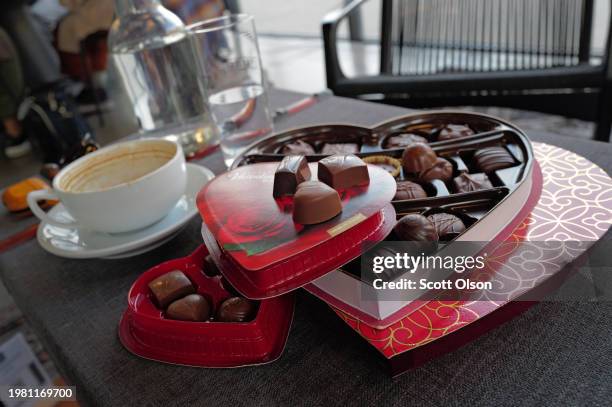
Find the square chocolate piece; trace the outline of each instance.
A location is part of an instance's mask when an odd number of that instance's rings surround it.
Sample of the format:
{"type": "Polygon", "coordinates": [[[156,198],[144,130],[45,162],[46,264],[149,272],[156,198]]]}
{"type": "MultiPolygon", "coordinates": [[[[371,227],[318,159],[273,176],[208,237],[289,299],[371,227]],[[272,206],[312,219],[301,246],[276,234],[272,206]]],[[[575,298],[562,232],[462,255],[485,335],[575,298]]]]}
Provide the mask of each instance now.
{"type": "Polygon", "coordinates": [[[304,156],[294,155],[290,155],[284,157],[277,168],[274,176],[273,195],[275,198],[287,195],[294,195],[298,184],[310,179],[311,175],[307,160],[304,156]]]}
{"type": "Polygon", "coordinates": [[[352,143],[326,143],[323,147],[321,154],[353,154],[359,152],[359,148],[358,144],[352,143]]]}
{"type": "Polygon", "coordinates": [[[355,155],[333,155],[323,159],[318,162],[318,179],[334,189],[342,189],[370,184],[369,174],[367,164],[355,155]]]}
{"type": "Polygon", "coordinates": [[[187,276],[181,270],[174,270],[155,279],[148,284],[160,307],[164,308],[175,300],[190,294],[195,293],[195,288],[187,276]]]}

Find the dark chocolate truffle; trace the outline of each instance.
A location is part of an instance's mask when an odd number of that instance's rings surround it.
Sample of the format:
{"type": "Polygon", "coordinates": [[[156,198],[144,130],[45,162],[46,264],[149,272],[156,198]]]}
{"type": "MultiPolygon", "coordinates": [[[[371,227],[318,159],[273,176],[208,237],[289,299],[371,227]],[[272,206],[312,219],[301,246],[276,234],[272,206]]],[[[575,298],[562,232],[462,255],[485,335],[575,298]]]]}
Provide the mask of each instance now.
{"type": "Polygon", "coordinates": [[[502,147],[488,147],[476,151],[473,158],[476,166],[482,171],[487,173],[493,171],[510,167],[515,165],[514,159],[506,149],[502,147]]]}
{"type": "Polygon", "coordinates": [[[401,134],[389,137],[385,142],[385,148],[398,148],[405,147],[416,142],[427,143],[427,139],[419,135],[409,133],[401,134]]]}
{"type": "Polygon", "coordinates": [[[420,143],[417,142],[410,145],[404,150],[402,157],[402,164],[405,172],[412,174],[418,174],[434,166],[437,160],[437,155],[428,144],[420,143]]]}
{"type": "Polygon", "coordinates": [[[282,147],[281,152],[282,154],[291,155],[311,155],[316,153],[312,145],[301,140],[297,140],[287,144],[282,147]]]}
{"type": "Polygon", "coordinates": [[[451,163],[447,160],[443,158],[438,157],[435,164],[430,168],[423,171],[419,174],[419,178],[421,181],[428,182],[438,179],[444,181],[448,181],[452,178],[453,172],[453,167],[451,163]]]}
{"type": "Polygon", "coordinates": [[[337,189],[341,189],[365,185],[369,184],[369,174],[367,164],[362,160],[356,156],[352,155],[333,155],[323,159],[318,162],[318,179],[333,188],[337,189]]]}
{"type": "Polygon", "coordinates": [[[476,174],[471,174],[463,173],[453,179],[455,187],[458,192],[469,192],[486,189],[491,189],[493,187],[488,177],[484,174],[480,173],[476,174]]]}
{"type": "Polygon", "coordinates": [[[273,193],[273,197],[280,197],[286,195],[293,195],[295,192],[298,184],[310,179],[311,175],[307,160],[304,156],[294,155],[290,155],[284,157],[277,168],[274,176],[273,193]]]}
{"type": "Polygon", "coordinates": [[[338,192],[334,189],[323,183],[318,181],[306,181],[299,184],[294,198],[293,213],[293,220],[298,223],[306,225],[324,222],[339,214],[342,210],[341,201],[338,192]]]}
{"type": "Polygon", "coordinates": [[[222,322],[247,322],[253,319],[256,309],[255,303],[247,299],[240,297],[230,297],[222,302],[216,314],[216,320],[222,322]]]}
{"type": "Polygon", "coordinates": [[[354,143],[326,143],[323,147],[321,154],[353,154],[359,152],[359,146],[354,143]]]}
{"type": "Polygon", "coordinates": [[[461,219],[456,216],[452,214],[446,213],[435,213],[427,217],[434,225],[435,228],[440,239],[444,239],[448,237],[452,237],[465,231],[466,229],[465,225],[461,219]]]}
{"type": "Polygon", "coordinates": [[[395,235],[402,240],[409,241],[438,241],[438,236],[434,224],[427,218],[419,214],[408,214],[398,220],[394,228],[395,235]]]}
{"type": "Polygon", "coordinates": [[[409,181],[399,181],[397,185],[396,193],[393,200],[401,200],[420,199],[428,197],[426,193],[422,186],[416,183],[409,181]]]}
{"type": "Polygon", "coordinates": [[[211,255],[207,255],[204,259],[203,270],[204,274],[210,277],[214,277],[220,275],[220,272],[218,268],[211,255]]]}
{"type": "Polygon", "coordinates": [[[454,125],[450,124],[442,128],[438,136],[438,140],[442,141],[455,139],[470,136],[475,132],[466,125],[454,125]]]}
{"type": "Polygon", "coordinates": [[[210,306],[206,298],[198,294],[190,294],[171,303],[166,310],[166,316],[172,319],[186,321],[200,322],[208,320],[210,316],[210,306]]]}
{"type": "Polygon", "coordinates": [[[155,279],[148,284],[160,307],[164,308],[175,300],[184,296],[195,292],[195,288],[187,276],[182,271],[174,270],[155,279]]]}

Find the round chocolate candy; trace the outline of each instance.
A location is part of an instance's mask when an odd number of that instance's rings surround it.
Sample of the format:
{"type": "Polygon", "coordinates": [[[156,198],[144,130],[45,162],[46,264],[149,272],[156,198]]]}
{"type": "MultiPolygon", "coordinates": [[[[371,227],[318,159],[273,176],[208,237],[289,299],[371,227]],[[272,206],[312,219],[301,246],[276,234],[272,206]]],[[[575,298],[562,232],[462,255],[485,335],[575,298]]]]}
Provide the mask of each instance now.
{"type": "Polygon", "coordinates": [[[454,235],[460,234],[466,230],[465,224],[463,222],[460,218],[452,214],[448,213],[435,213],[427,217],[433,224],[440,239],[444,240],[449,237],[454,237],[454,235]]]}
{"type": "Polygon", "coordinates": [[[475,174],[463,173],[457,177],[453,179],[455,187],[458,192],[471,192],[481,190],[494,188],[486,174],[479,173],[475,174]]]}
{"type": "Polygon", "coordinates": [[[442,128],[438,136],[438,140],[441,141],[450,140],[470,136],[474,134],[474,131],[466,125],[456,125],[450,124],[442,128]]]}
{"type": "Polygon", "coordinates": [[[217,312],[216,320],[222,322],[247,322],[253,319],[256,309],[255,303],[245,298],[239,297],[230,297],[222,302],[217,312]]]}
{"type": "Polygon", "coordinates": [[[487,173],[510,167],[515,165],[515,160],[505,148],[501,147],[487,147],[476,151],[473,158],[476,165],[482,171],[487,173]]]}
{"type": "Polygon", "coordinates": [[[397,238],[404,241],[414,242],[416,249],[425,253],[430,253],[436,250],[439,238],[434,225],[431,221],[422,215],[418,214],[408,214],[398,220],[394,228],[394,233],[397,238]]]}
{"type": "Polygon", "coordinates": [[[437,160],[437,156],[431,147],[427,144],[417,142],[410,145],[404,150],[402,157],[402,164],[405,172],[412,174],[418,174],[434,166],[437,160]]]}
{"type": "Polygon", "coordinates": [[[207,299],[201,295],[197,294],[190,294],[171,303],[166,310],[166,316],[172,319],[185,321],[202,322],[208,320],[210,316],[210,305],[207,299]]]}
{"type": "Polygon", "coordinates": [[[414,182],[408,181],[399,181],[397,185],[396,193],[393,200],[401,200],[420,199],[428,197],[425,191],[422,186],[414,182]]]}
{"type": "Polygon", "coordinates": [[[293,142],[285,145],[281,148],[281,153],[287,155],[311,155],[316,153],[312,145],[301,140],[297,140],[293,142]]]}
{"type": "Polygon", "coordinates": [[[427,139],[419,135],[410,133],[404,133],[387,138],[385,142],[385,148],[391,149],[392,148],[398,148],[405,147],[416,142],[427,143],[427,139]]]}
{"type": "Polygon", "coordinates": [[[452,178],[453,172],[453,167],[451,163],[447,160],[443,158],[438,157],[435,164],[430,168],[425,170],[419,174],[419,178],[421,181],[428,182],[438,179],[444,181],[448,181],[452,178]]]}
{"type": "Polygon", "coordinates": [[[338,192],[334,189],[321,181],[306,181],[299,184],[296,192],[294,196],[293,215],[293,220],[298,223],[305,225],[315,224],[324,222],[336,216],[342,211],[342,204],[338,192]]]}

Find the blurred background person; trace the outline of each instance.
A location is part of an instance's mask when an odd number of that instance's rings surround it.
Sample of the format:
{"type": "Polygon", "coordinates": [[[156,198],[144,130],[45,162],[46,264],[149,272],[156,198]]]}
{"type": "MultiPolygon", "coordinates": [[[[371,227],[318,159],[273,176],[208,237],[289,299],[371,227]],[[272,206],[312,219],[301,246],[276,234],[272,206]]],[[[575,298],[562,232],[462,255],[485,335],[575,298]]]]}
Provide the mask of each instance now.
{"type": "Polygon", "coordinates": [[[1,119],[5,136],[4,145],[4,153],[7,158],[17,158],[28,154],[31,150],[31,146],[24,132],[21,124],[17,117],[18,109],[24,95],[24,80],[19,57],[12,41],[6,32],[0,27],[0,119],[1,119]]]}

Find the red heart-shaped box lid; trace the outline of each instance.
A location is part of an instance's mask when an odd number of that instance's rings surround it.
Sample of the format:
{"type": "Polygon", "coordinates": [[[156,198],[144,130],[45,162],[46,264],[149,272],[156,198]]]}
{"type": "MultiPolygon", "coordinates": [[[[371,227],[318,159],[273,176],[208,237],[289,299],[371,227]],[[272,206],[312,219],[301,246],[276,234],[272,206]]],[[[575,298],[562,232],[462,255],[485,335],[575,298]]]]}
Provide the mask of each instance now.
{"type": "MultiPolygon", "coordinates": [[[[374,165],[368,165],[370,180],[369,185],[339,190],[343,208],[341,214],[324,223],[306,226],[295,223],[292,216],[293,197],[274,198],[272,194],[274,174],[279,163],[262,163],[237,168],[215,178],[200,191],[197,198],[197,204],[204,222],[203,229],[204,240],[223,274],[238,291],[248,298],[259,299],[277,296],[306,284],[357,257],[368,247],[384,239],[391,230],[395,222],[395,212],[389,201],[395,196],[396,184],[392,176],[386,171],[374,165]]],[[[317,179],[317,164],[310,163],[312,179],[317,179]]]]}

